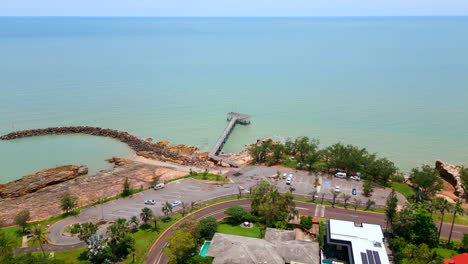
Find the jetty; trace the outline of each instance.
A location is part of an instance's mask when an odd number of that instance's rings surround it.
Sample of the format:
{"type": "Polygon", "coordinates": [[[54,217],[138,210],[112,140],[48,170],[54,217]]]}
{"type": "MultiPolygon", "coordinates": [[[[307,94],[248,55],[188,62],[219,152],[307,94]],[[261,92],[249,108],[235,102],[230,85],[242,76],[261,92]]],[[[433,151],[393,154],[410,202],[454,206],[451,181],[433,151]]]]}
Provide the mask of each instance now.
{"type": "Polygon", "coordinates": [[[234,167],[240,167],[241,165],[235,162],[223,157],[218,156],[227,140],[230,134],[233,130],[236,124],[249,125],[251,116],[245,114],[230,112],[228,114],[227,121],[230,121],[226,127],[209,153],[208,156],[210,159],[225,163],[230,165],[234,167]]]}

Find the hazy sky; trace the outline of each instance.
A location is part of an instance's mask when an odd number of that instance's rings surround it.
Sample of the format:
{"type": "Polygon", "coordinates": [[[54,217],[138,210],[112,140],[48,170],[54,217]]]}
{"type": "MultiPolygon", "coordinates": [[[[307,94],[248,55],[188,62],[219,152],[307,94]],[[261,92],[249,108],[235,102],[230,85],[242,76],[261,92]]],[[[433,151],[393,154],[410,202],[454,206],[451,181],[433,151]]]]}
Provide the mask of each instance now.
{"type": "Polygon", "coordinates": [[[419,15],[468,15],[468,0],[0,0],[0,16],[396,16],[419,15]]]}

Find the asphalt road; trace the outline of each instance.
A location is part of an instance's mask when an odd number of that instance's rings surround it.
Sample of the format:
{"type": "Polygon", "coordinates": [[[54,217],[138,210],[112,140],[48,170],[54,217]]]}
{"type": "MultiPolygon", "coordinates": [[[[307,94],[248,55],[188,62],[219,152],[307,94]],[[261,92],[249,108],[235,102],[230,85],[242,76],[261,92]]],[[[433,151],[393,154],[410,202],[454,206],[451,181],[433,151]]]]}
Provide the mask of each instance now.
{"type": "MultiPolygon", "coordinates": [[[[364,211],[356,211],[352,209],[336,208],[322,205],[296,201],[296,207],[301,215],[317,216],[323,218],[345,220],[356,222],[360,222],[380,225],[384,230],[386,225],[386,218],[384,214],[364,211]]],[[[226,217],[224,210],[232,206],[240,205],[248,209],[250,206],[250,200],[234,200],[207,207],[191,215],[199,219],[212,216],[220,220],[226,217]]],[[[174,226],[167,230],[156,242],[151,249],[147,259],[145,263],[150,264],[164,264],[168,263],[168,257],[163,253],[163,249],[167,244],[166,237],[173,235],[174,226]]],[[[468,233],[468,226],[460,225],[455,225],[452,238],[460,240],[463,236],[464,233],[468,233]]],[[[444,223],[442,229],[442,237],[449,237],[450,223],[444,223]]],[[[439,223],[436,223],[438,228],[439,223]]]]}

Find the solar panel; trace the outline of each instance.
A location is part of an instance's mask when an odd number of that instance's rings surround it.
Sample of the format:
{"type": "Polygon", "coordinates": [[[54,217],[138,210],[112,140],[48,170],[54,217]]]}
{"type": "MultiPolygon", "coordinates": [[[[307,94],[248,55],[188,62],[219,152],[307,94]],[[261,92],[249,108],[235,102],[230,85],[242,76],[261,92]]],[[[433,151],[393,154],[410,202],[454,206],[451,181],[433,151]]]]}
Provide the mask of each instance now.
{"type": "Polygon", "coordinates": [[[368,264],[367,257],[366,253],[362,252],[360,253],[361,255],[362,263],[364,264],[368,264]]]}
{"type": "Polygon", "coordinates": [[[381,264],[381,262],[379,254],[377,251],[372,251],[375,261],[376,264],[381,264]]]}
{"type": "Polygon", "coordinates": [[[366,250],[369,264],[377,264],[374,262],[374,258],[371,250],[366,250]]]}

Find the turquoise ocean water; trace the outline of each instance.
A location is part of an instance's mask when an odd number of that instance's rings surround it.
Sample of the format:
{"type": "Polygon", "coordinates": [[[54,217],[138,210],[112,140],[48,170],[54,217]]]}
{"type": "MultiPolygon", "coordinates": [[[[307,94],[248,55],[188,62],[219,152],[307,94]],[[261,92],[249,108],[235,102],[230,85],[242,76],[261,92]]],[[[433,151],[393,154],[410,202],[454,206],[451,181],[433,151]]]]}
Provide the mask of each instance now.
{"type": "MultiPolygon", "coordinates": [[[[391,159],[404,171],[424,163],[434,164],[435,159],[468,164],[468,17],[426,17],[417,18],[0,18],[0,134],[15,130],[53,126],[88,125],[124,130],[141,137],[194,145],[207,149],[212,146],[226,124],[226,112],[235,111],[253,115],[252,125],[236,127],[224,151],[233,152],[261,137],[287,138],[303,135],[320,138],[323,146],[339,141],[360,145],[391,159]]],[[[63,164],[87,164],[93,173],[108,166],[103,160],[112,156],[127,156],[132,153],[126,146],[113,140],[79,135],[28,138],[12,141],[0,141],[0,182],[5,182],[41,169],[63,164]]]]}

